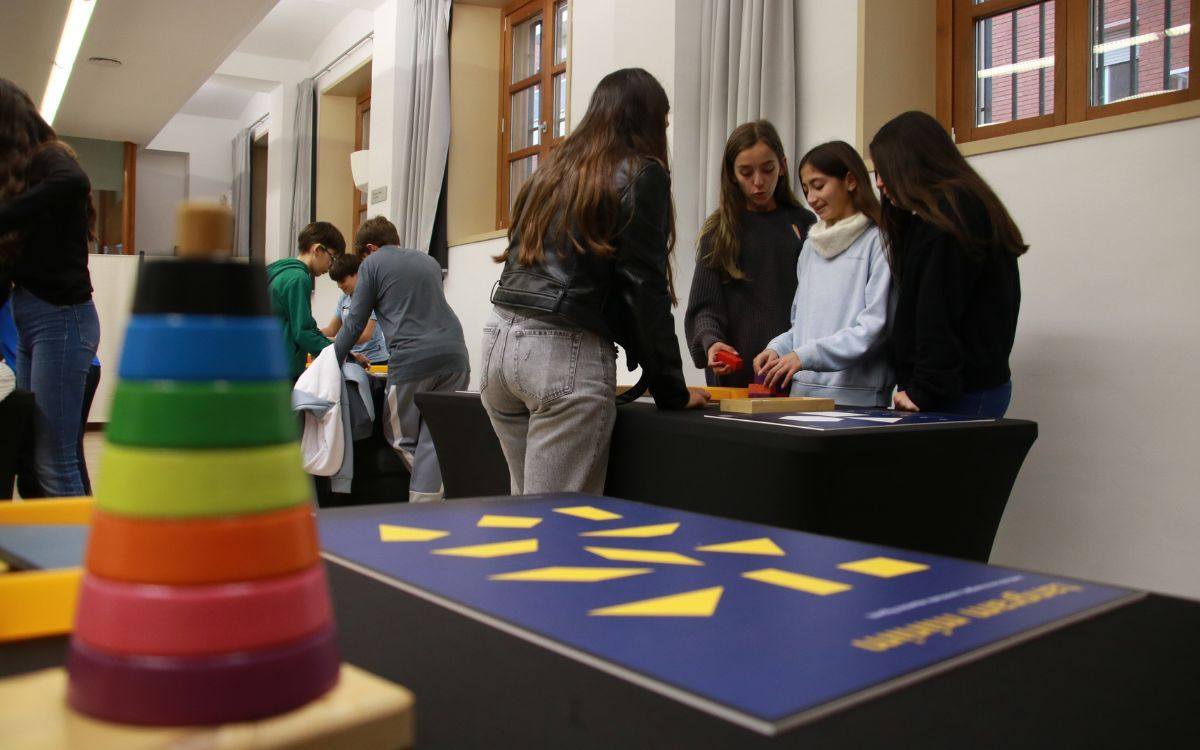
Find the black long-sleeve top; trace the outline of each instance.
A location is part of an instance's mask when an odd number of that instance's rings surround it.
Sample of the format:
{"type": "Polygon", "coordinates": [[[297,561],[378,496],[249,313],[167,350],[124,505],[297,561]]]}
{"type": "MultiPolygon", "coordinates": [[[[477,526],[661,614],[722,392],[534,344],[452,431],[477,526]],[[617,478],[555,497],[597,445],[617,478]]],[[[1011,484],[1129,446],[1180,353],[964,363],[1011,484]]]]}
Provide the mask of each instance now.
{"type": "Polygon", "coordinates": [[[88,266],[88,227],[87,202],[91,183],[78,163],[66,153],[52,145],[36,153],[30,166],[26,190],[0,204],[0,234],[15,231],[20,232],[20,252],[12,275],[14,282],[49,304],[60,305],[80,304],[91,299],[92,288],[88,266]]]}
{"type": "MultiPolygon", "coordinates": [[[[791,307],[797,284],[797,263],[804,239],[815,218],[809,211],[798,207],[781,206],[770,212],[743,212],[739,265],[745,276],[742,280],[729,279],[722,271],[697,262],[692,280],[685,317],[685,333],[694,366],[704,368],[708,385],[745,388],[753,379],[752,359],[763,350],[773,337],[789,329],[791,324],[791,307]],[[742,369],[728,375],[718,376],[707,367],[708,349],[720,340],[735,348],[743,360],[742,369]]],[[[708,238],[703,238],[700,245],[700,258],[708,254],[708,238]]]]}
{"type": "MultiPolygon", "coordinates": [[[[983,390],[1005,384],[1011,377],[1008,358],[1013,346],[1020,303],[1020,281],[1016,255],[992,249],[977,260],[967,256],[956,238],[913,215],[901,243],[898,302],[890,342],[899,388],[923,411],[936,411],[940,404],[965,392],[983,390]]],[[[968,198],[966,208],[970,236],[988,237],[991,227],[981,204],[968,198]]]]}

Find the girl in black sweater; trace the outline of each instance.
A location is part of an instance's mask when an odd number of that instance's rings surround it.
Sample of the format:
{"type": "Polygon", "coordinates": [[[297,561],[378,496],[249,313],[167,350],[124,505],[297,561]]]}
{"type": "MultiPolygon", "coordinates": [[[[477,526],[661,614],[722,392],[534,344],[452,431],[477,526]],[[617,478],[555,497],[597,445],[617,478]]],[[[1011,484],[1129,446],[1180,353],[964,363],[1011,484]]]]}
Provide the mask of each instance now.
{"type": "Polygon", "coordinates": [[[720,203],[701,228],[696,264],[685,317],[685,331],[694,365],[705,369],[707,383],[712,386],[747,387],[754,375],[751,361],[776,334],[791,327],[791,305],[797,285],[795,269],[802,245],[815,217],[802,206],[790,187],[787,162],[779,134],[770,122],[763,120],[739,125],[728,138],[722,163],[720,203]],[[722,351],[741,357],[744,365],[736,371],[715,358],[722,351]]]}
{"type": "Polygon", "coordinates": [[[33,391],[36,405],[34,459],[39,480],[47,496],[77,496],[85,493],[77,446],[81,429],[80,419],[88,375],[99,341],[99,321],[93,301],[88,264],[88,242],[95,219],[90,196],[90,183],[69,146],[59,141],[53,129],[42,119],[26,92],[7,79],[0,79],[0,297],[7,291],[11,278],[13,315],[19,334],[16,369],[18,387],[33,391]]]}
{"type": "Polygon", "coordinates": [[[1020,285],[1017,258],[1028,249],[1017,226],[993,191],[965,160],[941,125],[928,114],[913,111],[900,115],[884,125],[869,144],[878,186],[884,198],[881,228],[899,295],[890,342],[898,385],[895,409],[1003,417],[1011,398],[1012,386],[1008,359],[1014,340],[1020,301],[1020,285]]]}

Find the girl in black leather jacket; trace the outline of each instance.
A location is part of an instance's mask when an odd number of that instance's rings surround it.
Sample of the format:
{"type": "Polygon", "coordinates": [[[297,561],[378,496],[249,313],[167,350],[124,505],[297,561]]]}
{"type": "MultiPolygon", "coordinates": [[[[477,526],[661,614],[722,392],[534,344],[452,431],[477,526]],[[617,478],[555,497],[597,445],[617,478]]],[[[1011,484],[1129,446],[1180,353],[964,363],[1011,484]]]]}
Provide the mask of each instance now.
{"type": "Polygon", "coordinates": [[[514,495],[573,490],[601,494],[615,414],[615,342],[625,348],[630,366],[640,365],[643,373],[635,394],[648,387],[659,408],[693,408],[707,402],[706,391],[686,388],[671,310],[674,297],[668,262],[675,237],[666,144],[668,100],[660,84],[643,69],[623,69],[607,75],[598,85],[583,119],[522,188],[515,203],[508,248],[498,260],[506,265],[492,297],[496,307],[484,330],[481,396],[507,459],[514,495]]]}

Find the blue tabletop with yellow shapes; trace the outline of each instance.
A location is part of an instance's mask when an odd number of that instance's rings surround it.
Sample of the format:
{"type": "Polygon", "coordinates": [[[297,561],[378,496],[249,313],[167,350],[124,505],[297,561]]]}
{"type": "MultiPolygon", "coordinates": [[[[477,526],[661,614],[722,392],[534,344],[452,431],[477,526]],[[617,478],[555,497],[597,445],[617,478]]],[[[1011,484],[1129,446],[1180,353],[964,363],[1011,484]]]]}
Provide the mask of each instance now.
{"type": "Polygon", "coordinates": [[[1137,598],[1134,592],[1101,585],[820,536],[604,497],[565,494],[320,510],[319,530],[325,555],[407,590],[738,724],[769,735],[927,672],[1137,598]]]}

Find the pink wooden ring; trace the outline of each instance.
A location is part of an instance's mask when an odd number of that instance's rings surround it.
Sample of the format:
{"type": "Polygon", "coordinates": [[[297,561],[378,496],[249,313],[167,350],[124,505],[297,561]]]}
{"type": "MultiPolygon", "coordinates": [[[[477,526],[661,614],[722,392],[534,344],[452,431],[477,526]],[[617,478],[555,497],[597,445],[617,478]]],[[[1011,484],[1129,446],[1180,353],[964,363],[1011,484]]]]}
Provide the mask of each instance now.
{"type": "Polygon", "coordinates": [[[215,585],[173,586],[116,581],[89,574],[83,577],[76,617],[75,636],[94,648],[115,653],[166,656],[198,656],[259,649],[294,641],[330,625],[332,618],[323,566],[318,563],[299,573],[275,578],[215,585]]]}
{"type": "Polygon", "coordinates": [[[307,638],[279,648],[198,658],[127,656],[96,650],[77,639],[72,641],[68,657],[69,685],[67,699],[71,708],[102,720],[143,725],[206,725],[257,720],[296,708],[324,694],[338,682],[340,659],[332,626],[307,638]]]}

